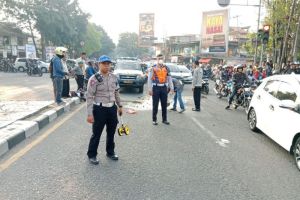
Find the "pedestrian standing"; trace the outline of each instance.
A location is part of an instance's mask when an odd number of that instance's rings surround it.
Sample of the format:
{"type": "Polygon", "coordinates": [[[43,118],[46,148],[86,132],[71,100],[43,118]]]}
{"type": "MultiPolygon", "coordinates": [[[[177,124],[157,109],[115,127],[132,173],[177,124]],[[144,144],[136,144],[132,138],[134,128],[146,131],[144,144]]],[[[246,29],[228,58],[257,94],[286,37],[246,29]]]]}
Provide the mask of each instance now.
{"type": "Polygon", "coordinates": [[[77,66],[73,69],[75,75],[75,79],[77,83],[78,88],[76,89],[79,90],[83,90],[84,82],[84,69],[85,71],[84,66],[85,66],[83,61],[79,61],[77,66]]]}
{"type": "Polygon", "coordinates": [[[181,80],[175,79],[177,78],[172,78],[172,83],[173,81],[175,96],[174,94],[173,104],[173,108],[170,110],[175,111],[177,111],[177,101],[178,99],[179,103],[181,110],[180,109],[179,113],[183,113],[185,110],[185,108],[182,97],[182,93],[183,91],[184,85],[181,80]]]}
{"type": "Polygon", "coordinates": [[[118,160],[118,157],[115,152],[115,146],[114,137],[118,121],[117,112],[121,117],[122,113],[122,107],[119,92],[119,88],[118,81],[117,77],[113,74],[109,72],[111,65],[111,59],[107,56],[104,55],[99,58],[99,65],[100,71],[94,75],[89,79],[87,91],[87,110],[88,114],[87,121],[88,123],[92,123],[92,129],[93,133],[90,139],[87,155],[91,164],[100,164],[96,157],[100,139],[104,126],[106,126],[107,137],[106,138],[106,147],[107,157],[113,160],[118,160]]]}
{"type": "Polygon", "coordinates": [[[202,83],[203,75],[203,71],[202,67],[199,66],[199,61],[195,61],[194,64],[195,69],[194,70],[192,83],[192,87],[194,102],[195,108],[192,108],[193,112],[194,111],[200,112],[201,110],[200,104],[201,100],[201,93],[202,83]]]}
{"type": "Polygon", "coordinates": [[[79,58],[76,59],[77,65],[79,65],[79,62],[83,62],[84,64],[84,69],[85,71],[85,66],[87,63],[87,59],[86,52],[82,52],[79,58]]]}
{"type": "Polygon", "coordinates": [[[64,72],[63,67],[62,60],[64,57],[67,51],[67,49],[63,47],[57,47],[55,50],[55,55],[51,61],[50,66],[50,71],[52,78],[54,90],[55,98],[55,102],[59,105],[63,103],[64,103],[61,98],[62,98],[63,81],[63,77],[69,73],[64,72]]]}
{"type": "MultiPolygon", "coordinates": [[[[63,84],[62,97],[69,98],[70,96],[70,91],[69,76],[67,75],[65,75],[63,80],[63,84]]],[[[66,62],[67,57],[65,56],[62,60],[63,67],[63,71],[68,74],[69,74],[69,70],[67,65],[66,62]]]]}
{"type": "Polygon", "coordinates": [[[162,122],[167,125],[171,124],[167,121],[167,112],[168,92],[169,88],[171,93],[174,93],[174,89],[170,72],[169,68],[163,63],[163,56],[164,55],[160,54],[157,57],[157,64],[154,65],[151,69],[148,76],[148,87],[149,95],[152,96],[153,106],[152,113],[152,117],[153,125],[158,125],[157,118],[158,108],[159,102],[161,103],[162,113],[162,122]]]}

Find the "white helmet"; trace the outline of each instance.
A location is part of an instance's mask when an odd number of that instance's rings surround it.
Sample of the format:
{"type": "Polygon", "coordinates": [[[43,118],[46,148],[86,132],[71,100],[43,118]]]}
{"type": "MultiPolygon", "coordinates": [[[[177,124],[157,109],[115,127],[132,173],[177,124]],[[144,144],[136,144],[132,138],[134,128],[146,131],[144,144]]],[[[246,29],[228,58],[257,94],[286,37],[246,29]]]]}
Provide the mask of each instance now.
{"type": "Polygon", "coordinates": [[[68,50],[68,49],[64,47],[57,47],[55,50],[55,54],[58,55],[64,55],[62,54],[68,50]]]}

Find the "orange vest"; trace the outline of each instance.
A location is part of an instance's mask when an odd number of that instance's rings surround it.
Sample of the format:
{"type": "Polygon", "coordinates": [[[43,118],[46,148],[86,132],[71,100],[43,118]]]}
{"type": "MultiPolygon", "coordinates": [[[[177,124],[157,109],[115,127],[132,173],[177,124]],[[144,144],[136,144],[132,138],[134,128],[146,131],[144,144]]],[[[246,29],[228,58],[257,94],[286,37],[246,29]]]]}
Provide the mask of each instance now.
{"type": "Polygon", "coordinates": [[[163,84],[167,82],[168,71],[166,67],[167,66],[165,66],[161,68],[156,66],[157,67],[153,67],[152,81],[156,83],[163,84]]]}

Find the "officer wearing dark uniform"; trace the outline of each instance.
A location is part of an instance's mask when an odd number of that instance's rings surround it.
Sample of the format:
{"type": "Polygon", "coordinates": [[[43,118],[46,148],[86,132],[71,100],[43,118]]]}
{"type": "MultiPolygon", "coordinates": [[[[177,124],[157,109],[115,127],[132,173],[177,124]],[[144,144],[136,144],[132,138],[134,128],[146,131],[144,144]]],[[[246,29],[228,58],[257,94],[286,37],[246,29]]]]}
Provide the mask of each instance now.
{"type": "Polygon", "coordinates": [[[106,126],[107,136],[106,143],[106,147],[107,157],[113,160],[118,160],[118,156],[116,155],[114,150],[115,148],[114,137],[118,121],[117,112],[121,117],[122,113],[122,107],[119,92],[119,87],[117,77],[113,74],[109,72],[111,65],[111,59],[107,56],[102,56],[98,59],[100,71],[91,77],[88,82],[87,93],[87,108],[88,114],[87,121],[93,124],[92,128],[93,134],[90,140],[89,146],[87,154],[91,163],[97,165],[99,162],[96,157],[97,155],[97,151],[100,139],[104,126],[106,126]]]}
{"type": "Polygon", "coordinates": [[[171,77],[169,68],[165,65],[163,63],[163,57],[161,54],[157,56],[157,64],[152,67],[149,73],[148,78],[148,89],[149,93],[152,97],[153,103],[152,117],[153,125],[158,125],[157,121],[157,117],[159,101],[161,102],[162,114],[162,122],[167,125],[171,124],[167,121],[167,110],[168,92],[169,88],[172,94],[173,92],[174,94],[174,89],[172,79],[171,77]]]}

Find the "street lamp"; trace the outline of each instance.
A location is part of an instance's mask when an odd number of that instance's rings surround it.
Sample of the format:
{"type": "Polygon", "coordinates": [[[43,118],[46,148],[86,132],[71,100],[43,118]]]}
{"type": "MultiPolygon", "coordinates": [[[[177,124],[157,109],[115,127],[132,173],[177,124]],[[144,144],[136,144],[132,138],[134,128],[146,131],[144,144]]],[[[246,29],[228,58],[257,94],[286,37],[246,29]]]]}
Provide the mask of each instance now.
{"type": "Polygon", "coordinates": [[[237,20],[237,28],[236,26],[237,30],[236,38],[237,40],[237,52],[240,58],[239,40],[240,36],[239,23],[238,18],[239,20],[240,15],[237,15],[231,18],[236,18],[237,20]]]}

